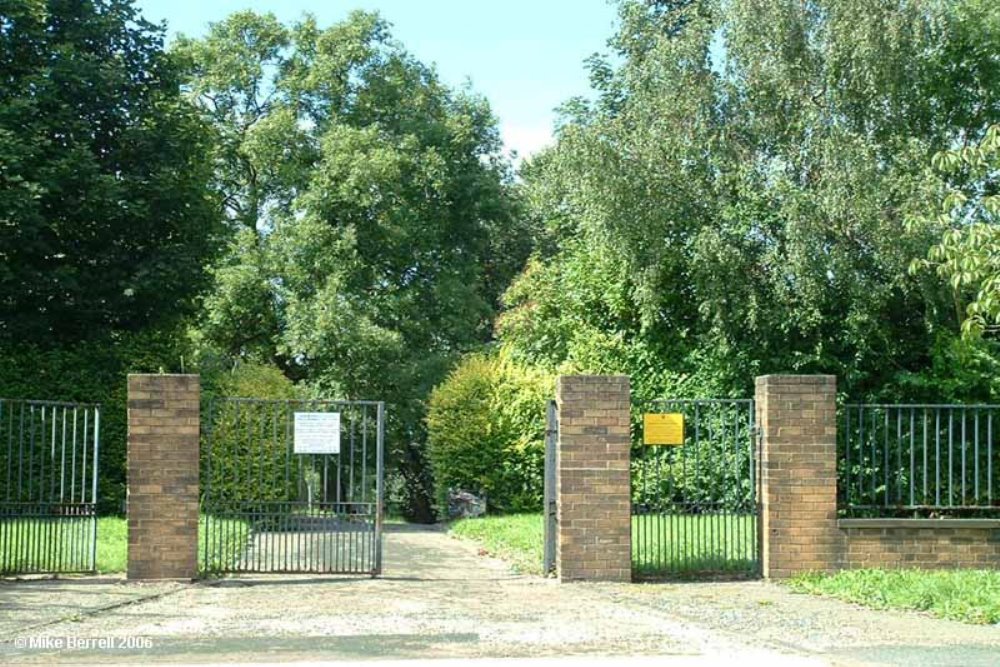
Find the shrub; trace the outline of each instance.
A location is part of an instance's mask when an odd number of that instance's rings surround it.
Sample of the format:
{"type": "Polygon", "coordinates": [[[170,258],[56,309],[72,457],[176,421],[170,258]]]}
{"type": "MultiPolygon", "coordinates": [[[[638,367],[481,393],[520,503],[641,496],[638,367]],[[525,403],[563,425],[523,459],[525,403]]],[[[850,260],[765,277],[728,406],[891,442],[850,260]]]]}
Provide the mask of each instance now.
{"type": "Polygon", "coordinates": [[[486,495],[489,511],[502,513],[536,511],[541,508],[542,500],[545,418],[545,401],[552,396],[553,381],[550,376],[518,365],[501,354],[476,354],[467,356],[431,394],[428,416],[428,453],[434,475],[435,487],[439,508],[444,508],[449,490],[465,490],[486,495]]]}
{"type": "Polygon", "coordinates": [[[181,371],[185,340],[174,331],[123,333],[58,347],[45,347],[28,343],[8,343],[0,346],[0,397],[12,399],[33,399],[101,403],[100,468],[98,495],[98,510],[102,515],[124,512],[126,470],[127,402],[126,375],[130,373],[181,371]]]}
{"type": "Polygon", "coordinates": [[[222,372],[205,370],[202,384],[206,387],[203,426],[211,422],[211,432],[203,427],[202,446],[202,494],[210,491],[214,507],[225,505],[238,505],[252,501],[262,502],[295,500],[300,476],[305,472],[297,466],[289,466],[288,445],[294,407],[268,402],[235,402],[220,400],[224,398],[242,398],[288,400],[302,397],[299,389],[275,366],[248,362],[235,365],[231,370],[222,372]]]}

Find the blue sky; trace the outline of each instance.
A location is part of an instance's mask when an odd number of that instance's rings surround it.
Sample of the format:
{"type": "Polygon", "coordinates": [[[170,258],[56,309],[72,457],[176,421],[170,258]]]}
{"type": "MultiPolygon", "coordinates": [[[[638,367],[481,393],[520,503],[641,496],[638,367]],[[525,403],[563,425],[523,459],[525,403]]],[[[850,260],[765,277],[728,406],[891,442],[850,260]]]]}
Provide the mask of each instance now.
{"type": "Polygon", "coordinates": [[[602,51],[614,28],[615,8],[606,0],[139,0],[138,4],[147,20],[166,21],[169,36],[180,32],[193,37],[204,33],[209,22],[220,20],[240,8],[273,13],[288,23],[308,12],[314,14],[323,26],[341,20],[351,9],[377,10],[393,24],[393,34],[422,62],[435,64],[444,81],[457,86],[469,79],[477,91],[487,96],[500,120],[501,131],[508,148],[515,149],[524,157],[551,141],[555,107],[573,95],[587,94],[589,87],[582,61],[595,51],[602,51]]]}

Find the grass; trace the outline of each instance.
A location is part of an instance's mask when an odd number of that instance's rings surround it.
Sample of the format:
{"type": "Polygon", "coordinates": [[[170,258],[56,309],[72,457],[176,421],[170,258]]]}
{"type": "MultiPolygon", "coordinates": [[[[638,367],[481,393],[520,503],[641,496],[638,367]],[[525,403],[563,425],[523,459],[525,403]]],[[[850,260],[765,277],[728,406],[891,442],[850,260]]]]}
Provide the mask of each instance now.
{"type": "MultiPolygon", "coordinates": [[[[756,517],[715,515],[665,517],[649,515],[632,517],[633,569],[639,577],[681,576],[704,572],[715,574],[752,574],[756,572],[756,517]]],[[[490,554],[510,562],[518,572],[538,574],[542,571],[544,530],[543,515],[539,513],[462,519],[453,523],[450,529],[452,535],[474,541],[490,554]]]]}
{"type": "MultiPolygon", "coordinates": [[[[0,535],[4,536],[4,553],[23,554],[16,562],[8,561],[8,568],[12,571],[44,571],[52,566],[44,560],[48,550],[43,550],[41,555],[29,553],[29,544],[45,545],[60,540],[59,529],[53,528],[53,523],[40,520],[5,520],[0,535]]],[[[99,573],[123,573],[127,566],[128,535],[126,519],[121,517],[100,517],[98,521],[97,535],[96,568],[99,573]]],[[[216,520],[212,523],[226,521],[230,538],[227,542],[227,554],[231,559],[241,553],[245,545],[249,530],[246,522],[234,519],[216,520]]],[[[73,550],[85,564],[89,560],[89,555],[84,553],[89,547],[89,522],[81,522],[73,533],[63,525],[62,539],[68,543],[75,539],[79,546],[73,550]]],[[[199,523],[199,543],[204,544],[205,516],[201,515],[199,523]]],[[[199,549],[199,565],[204,570],[203,551],[199,549]]],[[[0,567],[3,567],[3,555],[0,553],[0,567]]]]}
{"type": "Polygon", "coordinates": [[[543,562],[544,528],[543,515],[539,513],[501,516],[491,516],[456,520],[451,526],[449,533],[458,537],[474,541],[490,554],[509,562],[519,572],[534,574],[541,574],[543,562]]]}
{"type": "Polygon", "coordinates": [[[924,611],[938,617],[976,624],[1000,624],[1000,571],[990,570],[923,571],[917,570],[851,570],[830,575],[816,574],[802,575],[791,580],[788,585],[795,591],[829,596],[878,609],[894,609],[924,611]]]}
{"type": "Polygon", "coordinates": [[[697,574],[753,576],[757,571],[757,539],[756,517],[752,515],[707,514],[703,515],[670,515],[652,514],[632,517],[632,560],[634,573],[642,578],[685,577],[697,574]]]}

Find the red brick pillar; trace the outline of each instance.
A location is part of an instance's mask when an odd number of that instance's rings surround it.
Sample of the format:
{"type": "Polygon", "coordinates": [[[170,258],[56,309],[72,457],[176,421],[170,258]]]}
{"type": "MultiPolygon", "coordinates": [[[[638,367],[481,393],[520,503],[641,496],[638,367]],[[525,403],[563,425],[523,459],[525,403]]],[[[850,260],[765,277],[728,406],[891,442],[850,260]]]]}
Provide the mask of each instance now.
{"type": "Polygon", "coordinates": [[[628,376],[560,376],[557,385],[558,439],[556,458],[557,480],[556,484],[558,533],[556,559],[556,568],[560,581],[629,581],[631,577],[630,478],[630,385],[628,376]]]}
{"type": "Polygon", "coordinates": [[[838,566],[839,536],[836,523],[836,377],[827,375],[770,375],[756,378],[756,398],[757,420],[761,435],[762,568],[765,578],[782,579],[807,571],[832,571],[838,566]]]}
{"type": "Polygon", "coordinates": [[[196,375],[133,375],[128,376],[128,498],[127,507],[129,538],[127,575],[129,579],[191,579],[198,575],[199,461],[200,400],[200,378],[196,375]]]}

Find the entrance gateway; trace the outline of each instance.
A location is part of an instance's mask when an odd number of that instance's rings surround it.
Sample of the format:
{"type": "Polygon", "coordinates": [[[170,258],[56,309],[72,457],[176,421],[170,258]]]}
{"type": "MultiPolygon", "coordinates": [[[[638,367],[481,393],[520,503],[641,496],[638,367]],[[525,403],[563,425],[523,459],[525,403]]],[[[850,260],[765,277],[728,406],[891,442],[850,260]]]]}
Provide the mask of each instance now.
{"type": "MultiPolygon", "coordinates": [[[[759,492],[760,471],[759,436],[753,399],[665,399],[631,403],[631,443],[629,484],[631,564],[632,579],[683,578],[747,578],[761,576],[761,530],[759,492]]],[[[543,571],[548,574],[556,571],[559,481],[557,476],[560,429],[557,401],[548,401],[545,447],[544,522],[545,541],[543,571]]],[[[589,415],[583,410],[586,426],[575,425],[583,439],[602,438],[607,431],[600,421],[609,417],[602,404],[589,415]]],[[[604,516],[578,517],[588,522],[600,521],[604,516]]],[[[581,436],[567,436],[579,440],[581,436]]]]}
{"type": "Polygon", "coordinates": [[[202,425],[202,495],[203,531],[200,537],[202,570],[212,573],[310,573],[379,575],[382,568],[382,552],[385,407],[381,401],[275,400],[218,397],[209,401],[202,425]]]}
{"type": "Polygon", "coordinates": [[[633,404],[633,439],[631,463],[632,567],[635,578],[680,577],[760,577],[760,530],[758,492],[759,467],[754,400],[750,399],[708,399],[684,400],[664,399],[633,404]]]}

